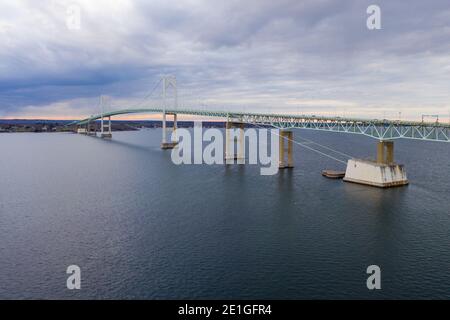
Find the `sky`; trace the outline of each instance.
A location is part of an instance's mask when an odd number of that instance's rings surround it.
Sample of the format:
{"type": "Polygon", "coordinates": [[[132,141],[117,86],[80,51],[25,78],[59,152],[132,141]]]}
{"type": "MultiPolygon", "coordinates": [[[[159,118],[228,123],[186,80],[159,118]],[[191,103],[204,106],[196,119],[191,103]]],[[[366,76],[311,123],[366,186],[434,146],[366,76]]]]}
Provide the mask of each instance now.
{"type": "Polygon", "coordinates": [[[450,2],[446,0],[369,0],[244,0],[171,0],[157,1],[95,0],[63,1],[41,0],[1,0],[0,5],[0,118],[23,118],[76,119],[100,112],[99,95],[109,96],[106,110],[161,105],[161,88],[157,86],[160,76],[171,74],[177,77],[179,107],[264,112],[277,112],[393,119],[418,119],[424,114],[439,114],[441,118],[450,121],[450,2]],[[381,28],[372,30],[367,27],[367,8],[374,4],[380,8],[381,28]]]}

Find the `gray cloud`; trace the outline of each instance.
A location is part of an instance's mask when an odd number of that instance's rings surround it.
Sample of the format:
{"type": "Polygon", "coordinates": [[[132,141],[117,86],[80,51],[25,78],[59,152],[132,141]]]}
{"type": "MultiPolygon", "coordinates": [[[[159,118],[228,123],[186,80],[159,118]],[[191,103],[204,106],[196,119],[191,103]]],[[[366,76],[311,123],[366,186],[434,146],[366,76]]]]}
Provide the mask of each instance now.
{"type": "Polygon", "coordinates": [[[87,105],[94,104],[99,94],[111,95],[117,104],[128,105],[134,103],[147,93],[162,73],[177,74],[183,103],[193,105],[201,101],[213,108],[235,107],[256,110],[278,110],[348,114],[373,117],[393,116],[401,110],[405,116],[416,117],[429,112],[447,115],[450,108],[448,87],[450,67],[450,5],[447,0],[424,1],[416,0],[408,1],[390,0],[376,1],[382,12],[382,30],[371,31],[366,28],[366,7],[374,2],[363,0],[333,1],[326,0],[282,1],[253,0],[249,1],[48,1],[15,1],[0,4],[0,116],[26,115],[27,110],[48,112],[62,105],[70,115],[86,114],[87,105]],[[67,6],[77,4],[81,9],[81,29],[72,31],[66,28],[67,6]]]}

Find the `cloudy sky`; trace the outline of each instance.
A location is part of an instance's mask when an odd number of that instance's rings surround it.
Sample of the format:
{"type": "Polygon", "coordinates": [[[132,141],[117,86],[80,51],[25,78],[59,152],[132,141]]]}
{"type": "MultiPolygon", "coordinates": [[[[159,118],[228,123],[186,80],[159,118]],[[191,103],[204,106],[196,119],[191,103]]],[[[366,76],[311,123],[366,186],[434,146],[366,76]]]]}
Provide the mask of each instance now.
{"type": "Polygon", "coordinates": [[[76,118],[99,112],[98,97],[103,94],[111,97],[111,109],[138,105],[147,106],[158,103],[159,89],[144,101],[163,73],[177,76],[181,105],[208,108],[268,112],[273,111],[387,118],[418,118],[423,114],[439,114],[447,120],[450,113],[450,2],[446,0],[385,0],[381,1],[351,0],[270,0],[200,0],[156,1],[96,0],[64,1],[2,0],[0,4],[0,118],[76,118]],[[381,9],[381,30],[369,30],[366,25],[367,7],[376,3],[381,9]],[[79,10],[79,26],[75,15],[79,10]]]}

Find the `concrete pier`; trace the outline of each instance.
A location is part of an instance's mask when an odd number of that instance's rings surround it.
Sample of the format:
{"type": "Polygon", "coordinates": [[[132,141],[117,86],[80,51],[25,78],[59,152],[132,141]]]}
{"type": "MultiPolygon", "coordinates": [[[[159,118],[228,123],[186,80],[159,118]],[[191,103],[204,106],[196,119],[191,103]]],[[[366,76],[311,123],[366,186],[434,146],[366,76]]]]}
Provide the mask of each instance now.
{"type": "Polygon", "coordinates": [[[164,143],[161,143],[161,149],[165,150],[166,149],[173,149],[177,146],[178,142],[168,142],[164,143]]]}
{"type": "Polygon", "coordinates": [[[109,139],[112,138],[112,131],[111,122],[111,118],[109,115],[107,123],[102,116],[101,121],[101,138],[105,138],[109,139]]]}
{"type": "Polygon", "coordinates": [[[394,162],[394,145],[393,141],[379,141],[377,145],[377,163],[385,164],[389,164],[394,162]]]}
{"type": "Polygon", "coordinates": [[[87,124],[87,128],[86,133],[88,136],[96,136],[97,134],[97,128],[95,123],[88,122],[87,124]]]}
{"type": "Polygon", "coordinates": [[[348,160],[344,181],[357,183],[384,188],[407,185],[409,183],[407,177],[405,169],[403,165],[394,163],[394,152],[393,141],[380,141],[377,146],[377,161],[354,159],[348,160]]]}
{"type": "Polygon", "coordinates": [[[171,149],[175,148],[178,143],[176,135],[177,123],[177,114],[175,113],[163,113],[162,130],[162,136],[161,149],[171,149]],[[173,128],[172,126],[173,133],[172,138],[175,140],[169,141],[167,141],[167,125],[166,121],[167,119],[167,115],[172,115],[173,117],[173,128]]]}
{"type": "Polygon", "coordinates": [[[282,130],[280,131],[279,142],[279,168],[281,169],[292,168],[294,167],[293,160],[293,131],[282,130]],[[287,142],[287,160],[286,162],[285,155],[286,148],[285,146],[287,142]]]}
{"type": "Polygon", "coordinates": [[[107,139],[111,139],[112,137],[112,133],[101,133],[101,138],[107,139]]]}
{"type": "Polygon", "coordinates": [[[225,153],[225,159],[227,164],[234,163],[235,159],[238,163],[243,163],[245,160],[245,142],[244,123],[238,123],[227,121],[226,124],[226,130],[225,153]],[[238,130],[238,136],[235,136],[233,131],[237,128],[238,130]],[[235,152],[235,145],[237,145],[237,155],[235,152]]]}

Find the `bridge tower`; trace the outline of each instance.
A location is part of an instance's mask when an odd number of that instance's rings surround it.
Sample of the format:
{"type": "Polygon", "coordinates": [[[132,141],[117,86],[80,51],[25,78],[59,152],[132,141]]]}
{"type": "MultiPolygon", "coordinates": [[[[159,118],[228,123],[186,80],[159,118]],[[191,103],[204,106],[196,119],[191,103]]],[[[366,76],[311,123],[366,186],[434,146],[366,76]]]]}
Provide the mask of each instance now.
{"type": "Polygon", "coordinates": [[[101,138],[112,138],[112,137],[111,116],[106,117],[108,121],[105,121],[104,113],[104,109],[107,99],[108,101],[107,97],[102,95],[100,98],[101,112],[102,117],[101,118],[101,138]]]}
{"type": "Polygon", "coordinates": [[[172,139],[176,137],[175,132],[176,134],[177,122],[177,114],[174,112],[166,112],[167,106],[167,91],[172,87],[174,94],[174,99],[175,109],[177,109],[178,102],[176,77],[171,75],[162,77],[163,102],[162,127],[162,136],[161,149],[173,149],[179,142],[172,140],[168,142],[167,139],[167,115],[173,115],[173,132],[172,139]]]}

